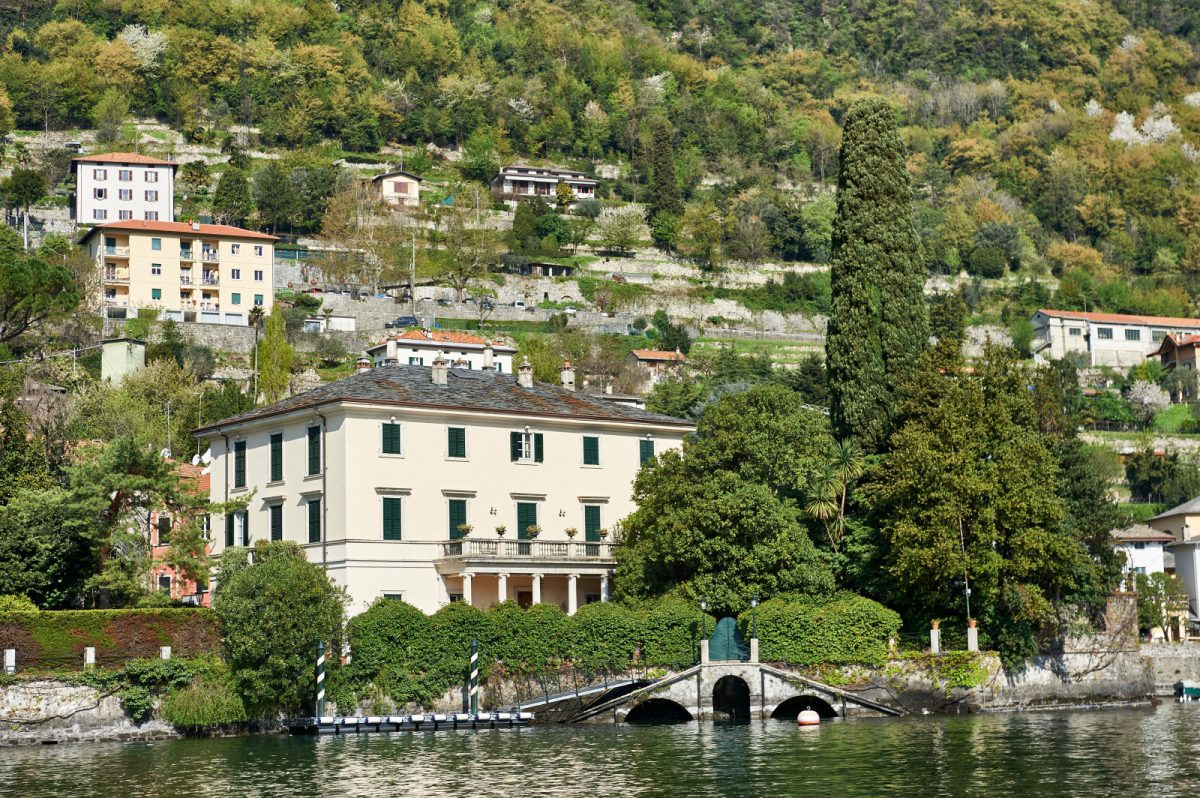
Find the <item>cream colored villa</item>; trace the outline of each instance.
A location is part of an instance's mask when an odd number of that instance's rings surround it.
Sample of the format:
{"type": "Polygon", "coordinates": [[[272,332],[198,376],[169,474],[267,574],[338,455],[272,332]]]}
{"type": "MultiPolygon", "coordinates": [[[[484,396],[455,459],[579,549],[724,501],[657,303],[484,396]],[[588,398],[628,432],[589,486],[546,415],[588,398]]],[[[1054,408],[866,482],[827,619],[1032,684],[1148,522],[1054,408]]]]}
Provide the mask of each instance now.
{"type": "Polygon", "coordinates": [[[134,153],[110,152],[73,158],[72,168],[76,175],[76,187],[73,210],[76,223],[83,225],[129,220],[172,221],[174,217],[174,178],[178,163],[134,153]]]}
{"type": "Polygon", "coordinates": [[[412,365],[429,365],[440,355],[451,361],[451,368],[491,369],[501,373],[513,373],[513,356],[517,351],[514,347],[462,332],[450,330],[430,330],[411,328],[365,351],[375,366],[403,364],[412,365]]]}
{"type": "Polygon", "coordinates": [[[155,308],[163,319],[236,325],[247,325],[250,307],[260,306],[268,313],[273,305],[273,261],[275,236],[230,226],[193,223],[141,221],[104,223],[85,231],[79,240],[101,271],[102,303],[109,318],[134,317],[141,308],[155,308]]]}
{"type": "MultiPolygon", "coordinates": [[[[262,539],[295,541],[351,595],[353,615],[380,597],[401,598],[428,613],[453,600],[483,607],[508,598],[523,604],[552,602],[572,614],[581,604],[607,599],[612,568],[613,526],[633,510],[632,481],[643,462],[679,444],[694,427],[688,422],[533,381],[528,364],[514,375],[454,368],[441,356],[431,366],[404,365],[362,366],[353,376],[195,431],[210,444],[213,457],[211,495],[214,502],[250,496],[249,508],[214,524],[213,554],[262,539]]],[[[573,387],[575,375],[564,366],[563,384],[573,387]]]]}

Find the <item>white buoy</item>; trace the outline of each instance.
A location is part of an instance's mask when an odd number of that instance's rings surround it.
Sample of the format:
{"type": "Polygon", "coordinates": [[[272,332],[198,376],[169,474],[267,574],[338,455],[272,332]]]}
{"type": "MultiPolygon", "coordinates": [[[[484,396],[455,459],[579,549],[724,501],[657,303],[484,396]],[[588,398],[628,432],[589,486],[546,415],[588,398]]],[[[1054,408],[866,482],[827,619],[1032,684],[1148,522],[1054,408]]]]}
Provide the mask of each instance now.
{"type": "Polygon", "coordinates": [[[806,709],[800,712],[797,718],[797,722],[798,726],[815,726],[820,724],[820,715],[815,711],[806,709]]]}

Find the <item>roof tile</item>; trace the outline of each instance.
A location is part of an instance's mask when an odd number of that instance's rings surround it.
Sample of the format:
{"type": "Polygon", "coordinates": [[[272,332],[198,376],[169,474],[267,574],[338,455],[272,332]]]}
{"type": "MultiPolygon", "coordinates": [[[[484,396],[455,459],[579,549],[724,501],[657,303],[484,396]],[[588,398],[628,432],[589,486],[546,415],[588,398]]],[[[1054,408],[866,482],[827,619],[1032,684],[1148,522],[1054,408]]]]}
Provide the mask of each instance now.
{"type": "Polygon", "coordinates": [[[76,157],[72,161],[83,162],[118,163],[149,165],[163,165],[177,167],[179,163],[134,153],[120,152],[108,152],[76,157]]]}

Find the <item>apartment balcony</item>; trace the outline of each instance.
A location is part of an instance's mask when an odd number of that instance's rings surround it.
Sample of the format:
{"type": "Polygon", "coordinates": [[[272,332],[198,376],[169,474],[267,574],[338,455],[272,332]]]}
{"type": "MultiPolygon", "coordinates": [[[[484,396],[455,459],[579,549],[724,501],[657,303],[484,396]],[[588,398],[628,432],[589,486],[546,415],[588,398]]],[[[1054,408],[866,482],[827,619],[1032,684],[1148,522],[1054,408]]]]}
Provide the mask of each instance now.
{"type": "Polygon", "coordinates": [[[103,254],[107,257],[118,257],[127,258],[130,254],[129,246],[105,246],[103,249],[103,254]]]}
{"type": "Polygon", "coordinates": [[[130,281],[128,273],[115,270],[116,269],[107,269],[104,274],[104,284],[128,285],[130,281]]]}
{"type": "Polygon", "coordinates": [[[220,307],[219,303],[202,301],[194,304],[198,309],[206,311],[219,311],[220,307]]]}
{"type": "Polygon", "coordinates": [[[180,253],[180,260],[190,261],[194,260],[193,254],[193,250],[189,248],[181,248],[180,253]]]}
{"type": "Polygon", "coordinates": [[[214,249],[202,249],[200,259],[204,262],[219,262],[219,251],[214,249]]]}
{"type": "Polygon", "coordinates": [[[214,273],[204,275],[200,282],[204,286],[214,287],[219,286],[219,276],[214,273]]]}
{"type": "Polygon", "coordinates": [[[129,307],[129,303],[128,296],[116,296],[106,295],[104,299],[104,305],[107,307],[129,307]]]}
{"type": "Polygon", "coordinates": [[[180,280],[181,285],[192,285],[193,283],[192,279],[190,275],[181,275],[180,280]]]}

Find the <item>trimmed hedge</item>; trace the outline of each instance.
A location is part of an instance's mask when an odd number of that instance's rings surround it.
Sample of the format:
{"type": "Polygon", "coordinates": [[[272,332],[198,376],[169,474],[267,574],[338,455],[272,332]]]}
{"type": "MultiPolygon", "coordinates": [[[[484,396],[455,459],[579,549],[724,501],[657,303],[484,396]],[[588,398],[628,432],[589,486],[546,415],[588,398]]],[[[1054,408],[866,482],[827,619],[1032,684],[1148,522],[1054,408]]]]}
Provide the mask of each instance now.
{"type": "MultiPolygon", "coordinates": [[[[758,607],[755,622],[760,648],[760,660],[802,665],[828,664],[859,664],[882,665],[888,657],[888,640],[897,635],[901,624],[900,615],[869,599],[850,593],[842,593],[827,602],[782,598],[769,600],[758,607]]],[[[751,614],[748,610],[739,617],[739,625],[748,638],[751,614]]]]}
{"type": "Polygon", "coordinates": [[[136,658],[158,658],[161,646],[171,646],[173,657],[193,657],[218,653],[220,649],[220,631],[218,619],[212,611],[204,608],[171,608],[166,609],[88,610],[25,612],[0,612],[0,648],[16,648],[18,670],[45,670],[82,668],[85,647],[95,646],[97,665],[119,665],[136,658]]]}

